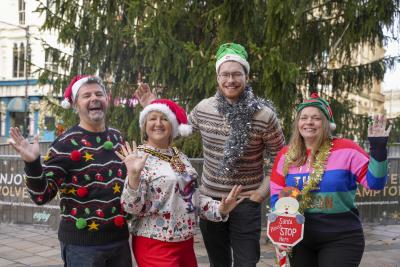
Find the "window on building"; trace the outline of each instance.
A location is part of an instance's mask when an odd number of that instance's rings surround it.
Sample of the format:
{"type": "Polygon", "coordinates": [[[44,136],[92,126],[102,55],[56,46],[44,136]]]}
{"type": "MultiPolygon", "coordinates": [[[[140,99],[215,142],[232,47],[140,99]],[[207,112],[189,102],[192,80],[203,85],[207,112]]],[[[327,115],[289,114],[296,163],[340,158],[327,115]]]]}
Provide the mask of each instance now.
{"type": "Polygon", "coordinates": [[[57,68],[55,63],[54,65],[53,58],[53,57],[50,51],[49,50],[45,50],[45,69],[55,72],[57,71],[57,68]]]}
{"type": "Polygon", "coordinates": [[[25,77],[25,68],[27,68],[27,72],[29,76],[30,70],[30,66],[29,62],[31,61],[31,56],[30,49],[28,49],[28,52],[26,50],[25,44],[24,43],[20,43],[19,47],[18,44],[14,44],[13,49],[13,77],[16,78],[20,78],[25,77]],[[25,60],[25,55],[26,51],[27,53],[26,59],[25,60]]]}
{"type": "Polygon", "coordinates": [[[56,130],[55,129],[55,118],[53,117],[47,117],[47,115],[44,119],[45,130],[52,131],[56,130]]]}
{"type": "Polygon", "coordinates": [[[30,120],[29,118],[25,121],[27,122],[24,121],[25,117],[26,116],[24,112],[12,112],[10,113],[11,121],[11,127],[18,127],[23,133],[28,132],[29,128],[29,124],[30,120]],[[25,124],[26,123],[27,128],[25,131],[25,124]]]}
{"type": "Polygon", "coordinates": [[[19,24],[20,24],[24,25],[25,23],[25,0],[18,0],[18,8],[19,20],[19,24]]]}
{"type": "Polygon", "coordinates": [[[18,50],[18,45],[16,44],[14,44],[13,49],[13,77],[18,77],[18,55],[19,57],[18,50]]]}
{"type": "Polygon", "coordinates": [[[25,47],[23,43],[20,44],[19,52],[19,56],[18,61],[19,61],[18,72],[18,77],[24,77],[25,63],[25,47]]]}
{"type": "Polygon", "coordinates": [[[26,57],[26,61],[25,66],[27,69],[27,75],[30,76],[31,70],[31,47],[30,44],[27,48],[26,54],[27,53],[26,57]]]}

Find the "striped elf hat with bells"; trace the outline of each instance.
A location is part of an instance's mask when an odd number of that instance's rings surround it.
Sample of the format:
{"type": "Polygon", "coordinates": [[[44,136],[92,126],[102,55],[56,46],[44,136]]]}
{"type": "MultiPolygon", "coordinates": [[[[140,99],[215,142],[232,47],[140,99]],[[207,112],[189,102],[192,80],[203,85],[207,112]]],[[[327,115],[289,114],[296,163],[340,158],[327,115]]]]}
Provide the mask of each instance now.
{"type": "Polygon", "coordinates": [[[302,102],[297,108],[297,112],[299,113],[300,111],[306,107],[315,107],[321,110],[322,112],[328,120],[329,122],[331,131],[333,131],[336,129],[336,125],[333,118],[333,114],[329,104],[326,100],[320,97],[319,97],[318,93],[315,92],[311,94],[310,98],[302,102]]]}
{"type": "Polygon", "coordinates": [[[250,66],[247,60],[248,56],[248,55],[245,49],[242,45],[234,43],[227,43],[222,45],[221,45],[218,50],[216,56],[217,61],[216,62],[216,72],[218,73],[220,65],[228,61],[235,61],[239,63],[246,69],[246,73],[248,74],[250,70],[250,66]]]}

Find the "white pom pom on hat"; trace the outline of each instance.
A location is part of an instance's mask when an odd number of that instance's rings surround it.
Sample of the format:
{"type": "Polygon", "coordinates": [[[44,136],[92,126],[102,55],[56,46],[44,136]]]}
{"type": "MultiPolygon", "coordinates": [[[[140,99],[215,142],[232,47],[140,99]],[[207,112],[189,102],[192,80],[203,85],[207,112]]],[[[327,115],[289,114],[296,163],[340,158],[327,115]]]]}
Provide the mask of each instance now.
{"type": "Polygon", "coordinates": [[[191,135],[193,130],[191,125],[185,124],[180,124],[178,127],[179,134],[182,136],[187,136],[191,135]]]}
{"type": "Polygon", "coordinates": [[[71,108],[71,104],[69,99],[68,98],[64,98],[62,102],[61,101],[61,105],[64,109],[68,109],[71,108]]]}

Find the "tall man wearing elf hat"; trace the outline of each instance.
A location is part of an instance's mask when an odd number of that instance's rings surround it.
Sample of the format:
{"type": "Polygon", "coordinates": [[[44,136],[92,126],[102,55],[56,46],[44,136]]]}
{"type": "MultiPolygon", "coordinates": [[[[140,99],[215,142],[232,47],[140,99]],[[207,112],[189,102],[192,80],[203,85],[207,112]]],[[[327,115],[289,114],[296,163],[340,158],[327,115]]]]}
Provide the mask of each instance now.
{"type": "MultiPolygon", "coordinates": [[[[199,130],[202,136],[204,163],[200,189],[202,193],[217,199],[227,196],[234,185],[239,184],[243,187],[243,194],[249,198],[237,206],[231,213],[227,222],[219,223],[201,220],[200,225],[210,261],[211,266],[218,267],[226,267],[231,266],[233,253],[234,267],[244,266],[248,267],[255,266],[259,259],[260,254],[261,210],[261,202],[266,198],[268,189],[268,177],[263,172],[264,154],[271,158],[270,163],[284,144],[284,137],[274,109],[270,103],[254,96],[251,88],[248,84],[250,66],[247,60],[247,53],[242,45],[231,43],[223,44],[218,50],[216,66],[218,89],[215,96],[203,100],[190,112],[189,120],[194,130],[199,130]]],[[[142,105],[146,105],[154,96],[150,91],[147,85],[141,85],[135,93],[142,105]]]]}
{"type": "Polygon", "coordinates": [[[98,76],[77,76],[71,82],[64,94],[65,98],[62,104],[63,108],[74,108],[79,117],[79,124],[66,131],[53,142],[42,164],[40,160],[38,138],[31,144],[21,134],[19,128],[11,128],[10,133],[12,140],[11,144],[25,162],[26,182],[31,199],[38,205],[42,205],[50,201],[59,193],[61,219],[58,232],[61,248],[61,254],[66,266],[81,267],[109,267],[132,266],[131,255],[128,240],[129,235],[125,221],[125,214],[120,205],[120,198],[126,174],[126,169],[114,152],[121,148],[122,138],[119,131],[106,127],[105,118],[108,105],[108,97],[103,83],[98,76]]]}

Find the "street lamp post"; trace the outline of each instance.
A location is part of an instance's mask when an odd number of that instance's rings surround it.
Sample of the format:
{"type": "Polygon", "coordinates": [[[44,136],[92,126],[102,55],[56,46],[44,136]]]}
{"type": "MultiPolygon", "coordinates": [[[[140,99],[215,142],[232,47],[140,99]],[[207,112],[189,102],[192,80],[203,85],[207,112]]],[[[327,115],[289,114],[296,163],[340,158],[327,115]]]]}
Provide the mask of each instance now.
{"type": "Polygon", "coordinates": [[[22,26],[3,21],[0,21],[0,23],[14,27],[22,29],[25,31],[26,45],[26,49],[24,55],[24,70],[25,82],[24,111],[23,130],[23,134],[26,138],[29,135],[28,130],[29,117],[28,108],[28,95],[29,77],[30,73],[28,69],[28,59],[29,61],[28,53],[30,53],[30,43],[29,26],[24,27],[22,26]]]}
{"type": "Polygon", "coordinates": [[[26,26],[25,29],[26,44],[25,59],[25,67],[25,94],[25,99],[24,103],[25,107],[24,112],[24,136],[28,137],[29,136],[28,127],[29,121],[28,102],[28,91],[29,79],[29,75],[30,75],[28,66],[29,62],[28,63],[30,52],[29,32],[29,26],[26,26]]]}

